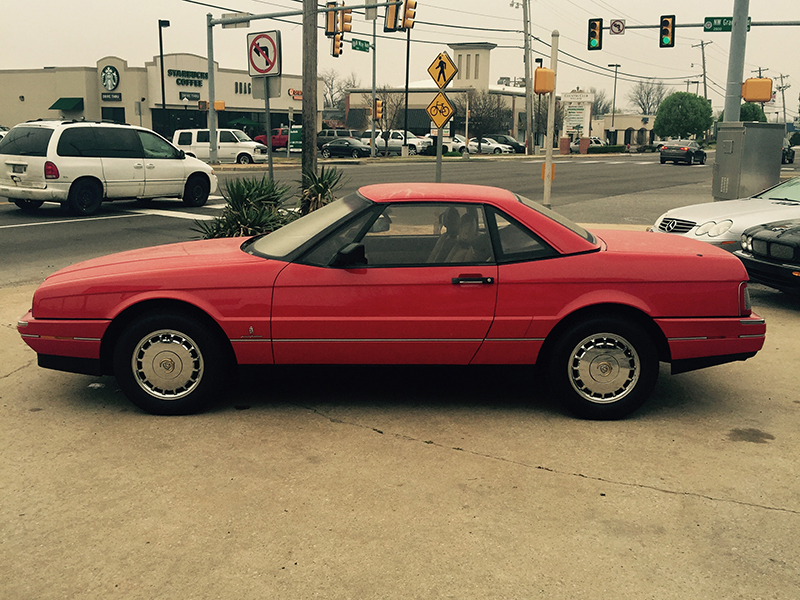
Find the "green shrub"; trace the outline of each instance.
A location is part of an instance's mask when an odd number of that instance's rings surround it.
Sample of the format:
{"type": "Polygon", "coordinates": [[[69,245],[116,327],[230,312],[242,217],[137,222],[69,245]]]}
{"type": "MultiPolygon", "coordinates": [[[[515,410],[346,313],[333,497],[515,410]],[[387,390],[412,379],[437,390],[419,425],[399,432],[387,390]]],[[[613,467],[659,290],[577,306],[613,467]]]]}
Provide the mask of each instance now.
{"type": "Polygon", "coordinates": [[[318,176],[314,171],[304,171],[300,182],[301,186],[300,209],[301,214],[305,215],[335,200],[334,192],[343,182],[344,173],[334,167],[327,168],[323,165],[318,176]]]}
{"type": "Polygon", "coordinates": [[[192,230],[201,233],[204,239],[227,237],[252,236],[273,231],[298,217],[297,213],[283,208],[284,201],[290,196],[291,186],[276,183],[265,176],[260,180],[256,178],[229,180],[221,192],[227,203],[220,215],[209,221],[196,221],[192,230]]]}
{"type": "Polygon", "coordinates": [[[614,153],[624,152],[626,149],[626,145],[608,145],[604,146],[591,146],[587,149],[589,154],[614,153]]]}

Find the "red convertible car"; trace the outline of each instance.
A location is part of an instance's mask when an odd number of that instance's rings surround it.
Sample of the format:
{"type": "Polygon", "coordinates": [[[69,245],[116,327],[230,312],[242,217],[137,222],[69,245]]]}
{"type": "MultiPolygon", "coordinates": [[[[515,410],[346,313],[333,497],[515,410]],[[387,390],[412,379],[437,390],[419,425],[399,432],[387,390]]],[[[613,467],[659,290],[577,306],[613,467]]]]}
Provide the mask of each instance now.
{"type": "Polygon", "coordinates": [[[159,414],[184,414],[204,409],[238,364],[356,364],[539,365],[566,406],[582,418],[619,419],[640,407],[655,386],[660,361],[670,362],[674,373],[750,358],[764,345],[765,321],[751,312],[745,269],[737,258],[708,244],[675,237],[666,245],[658,233],[586,230],[536,203],[505,190],[478,186],[417,183],[367,186],[268,235],[181,243],[121,253],[76,264],[51,275],[35,292],[32,308],[17,324],[23,338],[37,353],[41,367],[88,374],[114,374],[126,395],[143,410],[159,414]]]}

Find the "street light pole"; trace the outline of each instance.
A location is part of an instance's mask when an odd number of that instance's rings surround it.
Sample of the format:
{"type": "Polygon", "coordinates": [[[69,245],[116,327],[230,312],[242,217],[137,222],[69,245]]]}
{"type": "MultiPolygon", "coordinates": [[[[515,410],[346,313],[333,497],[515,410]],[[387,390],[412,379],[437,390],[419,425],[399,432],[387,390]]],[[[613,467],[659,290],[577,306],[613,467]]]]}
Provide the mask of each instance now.
{"type": "Polygon", "coordinates": [[[160,62],[161,80],[162,110],[165,110],[165,80],[163,59],[164,61],[163,52],[163,46],[162,29],[170,26],[170,20],[158,20],[159,32],[159,50],[160,62]]]}
{"type": "Polygon", "coordinates": [[[616,144],[615,115],[615,105],[617,82],[617,78],[618,68],[622,65],[618,64],[608,64],[607,67],[614,67],[614,83],[612,101],[612,120],[611,129],[613,132],[613,143],[616,144]]]}

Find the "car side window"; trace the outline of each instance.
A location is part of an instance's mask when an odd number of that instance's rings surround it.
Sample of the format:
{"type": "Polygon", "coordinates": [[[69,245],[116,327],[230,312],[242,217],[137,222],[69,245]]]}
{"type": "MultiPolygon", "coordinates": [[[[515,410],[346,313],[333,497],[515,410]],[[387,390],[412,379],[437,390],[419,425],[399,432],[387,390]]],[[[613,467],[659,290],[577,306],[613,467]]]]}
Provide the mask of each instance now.
{"type": "Polygon", "coordinates": [[[93,127],[74,127],[63,130],[59,139],[56,152],[59,156],[72,157],[97,157],[102,156],[98,146],[98,141],[93,127]]]}
{"type": "Polygon", "coordinates": [[[421,203],[399,203],[387,206],[372,226],[359,241],[364,245],[369,267],[465,264],[483,264],[494,260],[490,239],[487,230],[483,207],[475,204],[421,203]]]}
{"type": "Polygon", "coordinates": [[[545,258],[557,255],[555,250],[530,230],[509,216],[495,209],[490,209],[491,219],[500,255],[497,259],[501,262],[512,262],[545,258]]]}
{"type": "Polygon", "coordinates": [[[209,132],[208,130],[204,130],[202,131],[198,131],[197,134],[197,143],[203,143],[208,144],[209,142],[209,132]]]}
{"type": "Polygon", "coordinates": [[[150,132],[144,131],[137,131],[143,147],[145,158],[172,159],[176,159],[180,156],[178,151],[167,142],[158,136],[150,132]]]}
{"type": "Polygon", "coordinates": [[[235,143],[238,141],[232,132],[228,131],[221,131],[219,138],[220,143],[235,143]]]}
{"type": "Polygon", "coordinates": [[[340,250],[355,240],[374,217],[374,211],[369,211],[350,222],[329,236],[309,252],[300,262],[307,264],[324,267],[329,266],[340,250]]]}
{"type": "Polygon", "coordinates": [[[192,132],[180,132],[178,139],[178,145],[191,145],[192,136],[192,132]]]}
{"type": "Polygon", "coordinates": [[[95,132],[98,143],[98,156],[109,158],[143,158],[143,153],[142,146],[136,131],[134,130],[121,127],[96,127],[95,132]]]}

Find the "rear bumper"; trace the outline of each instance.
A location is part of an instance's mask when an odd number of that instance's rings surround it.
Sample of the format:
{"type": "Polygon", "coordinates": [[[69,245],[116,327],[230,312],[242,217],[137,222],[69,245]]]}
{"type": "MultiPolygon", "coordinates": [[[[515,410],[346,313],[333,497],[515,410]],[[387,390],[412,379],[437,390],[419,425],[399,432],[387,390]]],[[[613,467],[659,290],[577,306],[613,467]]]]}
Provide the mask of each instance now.
{"type": "Polygon", "coordinates": [[[48,184],[41,188],[27,187],[18,186],[0,182],[0,197],[4,197],[10,200],[53,201],[62,203],[66,201],[68,196],[69,190],[67,185],[63,190],[48,184]]]}

